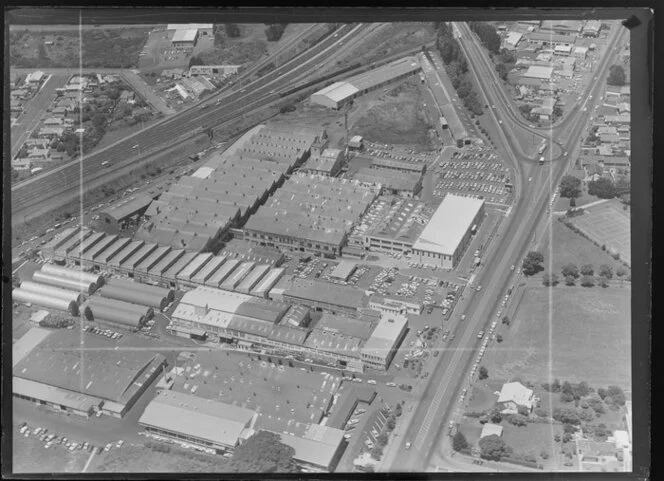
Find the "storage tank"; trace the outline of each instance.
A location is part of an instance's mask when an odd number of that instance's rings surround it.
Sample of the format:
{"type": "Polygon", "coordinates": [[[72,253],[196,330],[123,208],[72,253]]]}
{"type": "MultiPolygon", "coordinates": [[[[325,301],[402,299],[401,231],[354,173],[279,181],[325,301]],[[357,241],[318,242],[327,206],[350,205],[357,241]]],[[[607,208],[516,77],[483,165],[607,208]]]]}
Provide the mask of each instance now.
{"type": "Polygon", "coordinates": [[[33,282],[50,285],[57,287],[83,292],[88,295],[93,293],[96,288],[96,284],[83,281],[74,280],[74,279],[57,276],[40,271],[35,271],[32,278],[33,282]]]}
{"type": "Polygon", "coordinates": [[[86,317],[90,319],[107,321],[137,328],[141,327],[144,318],[138,313],[120,310],[114,307],[103,305],[97,305],[93,307],[87,306],[85,310],[86,317]]]}
{"type": "Polygon", "coordinates": [[[29,281],[25,281],[21,283],[20,288],[40,294],[60,298],[67,301],[74,301],[79,305],[83,302],[84,298],[83,294],[79,291],[75,291],[44,284],[41,284],[29,281]]]}
{"type": "Polygon", "coordinates": [[[95,308],[100,307],[106,307],[120,311],[137,315],[146,320],[150,319],[155,311],[150,307],[113,299],[94,296],[89,299],[88,306],[95,317],[95,308]]]}
{"type": "Polygon", "coordinates": [[[81,280],[86,282],[95,284],[96,288],[104,284],[104,280],[103,276],[83,271],[79,269],[68,268],[51,264],[44,264],[41,270],[42,272],[61,277],[77,280],[81,280]]]}
{"type": "Polygon", "coordinates": [[[105,298],[114,299],[127,302],[156,308],[160,310],[164,309],[169,303],[168,298],[148,292],[143,291],[138,289],[134,289],[129,286],[112,284],[108,284],[102,288],[99,292],[100,295],[105,298]]]}
{"type": "Polygon", "coordinates": [[[14,302],[36,305],[42,307],[61,310],[68,312],[74,316],[78,315],[78,307],[75,301],[69,301],[59,298],[45,295],[19,288],[12,290],[12,298],[14,302]]]}

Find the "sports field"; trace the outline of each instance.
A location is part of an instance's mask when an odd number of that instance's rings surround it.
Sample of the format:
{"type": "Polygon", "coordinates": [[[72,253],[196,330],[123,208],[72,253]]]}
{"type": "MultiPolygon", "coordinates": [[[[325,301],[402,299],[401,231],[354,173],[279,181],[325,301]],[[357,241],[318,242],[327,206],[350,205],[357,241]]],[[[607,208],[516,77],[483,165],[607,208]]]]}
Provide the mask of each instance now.
{"type": "Polygon", "coordinates": [[[504,342],[487,351],[486,362],[491,378],[507,380],[518,377],[534,383],[549,382],[556,378],[573,382],[587,381],[591,386],[619,385],[625,389],[631,389],[631,361],[630,290],[626,288],[585,289],[559,286],[550,290],[544,287],[527,288],[508,329],[503,331],[504,342]],[[552,297],[550,304],[549,293],[552,297]]]}
{"type": "Polygon", "coordinates": [[[621,206],[616,200],[588,208],[585,215],[574,218],[573,223],[588,236],[593,239],[601,245],[606,245],[607,249],[614,248],[620,253],[620,257],[631,265],[631,258],[630,219],[628,212],[622,210],[621,206]]]}

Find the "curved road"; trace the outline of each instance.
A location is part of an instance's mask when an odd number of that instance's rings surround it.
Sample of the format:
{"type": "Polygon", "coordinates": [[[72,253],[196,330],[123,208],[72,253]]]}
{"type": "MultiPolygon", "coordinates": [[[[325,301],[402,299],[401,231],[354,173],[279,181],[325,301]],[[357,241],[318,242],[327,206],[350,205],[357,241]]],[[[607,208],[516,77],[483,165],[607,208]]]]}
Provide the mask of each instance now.
{"type": "MultiPolygon", "coordinates": [[[[486,330],[496,318],[504,292],[515,280],[509,265],[516,264],[528,248],[528,243],[539,221],[546,217],[546,207],[555,187],[568,167],[564,157],[551,158],[547,168],[541,168],[529,159],[513,154],[517,143],[506,121],[498,124],[502,142],[517,170],[518,183],[516,187],[518,197],[510,217],[500,228],[498,243],[493,245],[487,255],[487,262],[477,275],[476,284],[485,285],[485,290],[479,291],[466,289],[455,314],[465,313],[468,319],[456,328],[456,341],[449,344],[437,359],[411,420],[399,442],[390,447],[393,454],[397,454],[383,471],[410,472],[431,469],[430,462],[441,463],[446,459],[440,456],[441,435],[444,446],[447,441],[447,423],[454,416],[459,392],[464,388],[469,388],[471,380],[468,376],[480,342],[476,336],[480,329],[486,330]],[[408,450],[404,445],[407,441],[413,444],[408,450]]],[[[578,148],[580,138],[593,110],[593,106],[601,94],[604,82],[600,81],[591,86],[585,93],[582,105],[588,109],[578,111],[568,117],[569,137],[563,140],[560,147],[571,153],[578,148]]],[[[493,79],[476,75],[483,94],[499,103],[500,96],[493,87],[493,79]]],[[[611,48],[602,60],[596,75],[604,80],[615,53],[611,48]]],[[[509,113],[503,111],[509,108],[501,101],[496,110],[492,109],[492,116],[510,119],[509,113]]],[[[475,58],[468,58],[469,67],[476,74],[475,58]]],[[[623,30],[614,38],[612,45],[624,36],[623,30]]],[[[474,466],[468,465],[469,471],[474,466]]]]}

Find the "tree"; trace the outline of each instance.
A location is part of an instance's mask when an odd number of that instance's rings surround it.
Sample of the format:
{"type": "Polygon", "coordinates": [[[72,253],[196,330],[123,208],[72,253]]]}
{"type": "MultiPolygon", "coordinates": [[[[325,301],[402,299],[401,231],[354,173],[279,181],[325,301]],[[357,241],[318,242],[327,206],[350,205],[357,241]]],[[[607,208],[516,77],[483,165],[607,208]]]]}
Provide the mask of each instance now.
{"type": "Polygon", "coordinates": [[[579,178],[571,175],[565,175],[562,179],[560,185],[560,193],[561,197],[572,198],[576,198],[580,196],[582,191],[581,187],[582,183],[579,178]]]}
{"type": "Polygon", "coordinates": [[[503,342],[503,336],[499,334],[498,334],[496,338],[496,341],[499,343],[503,342]]]}
{"type": "Polygon", "coordinates": [[[580,425],[580,419],[577,410],[574,408],[557,408],[559,407],[553,409],[552,418],[562,423],[565,423],[573,425],[580,425]]]}
{"type": "Polygon", "coordinates": [[[400,403],[397,403],[395,407],[395,414],[398,418],[399,417],[402,415],[402,407],[400,403]]]}
{"type": "Polygon", "coordinates": [[[610,266],[606,264],[602,264],[599,269],[599,275],[604,277],[610,280],[613,276],[613,272],[611,266],[610,266]]]}
{"type": "Polygon", "coordinates": [[[468,449],[469,445],[463,433],[458,431],[453,437],[452,442],[453,449],[458,452],[468,449]]]}
{"type": "Polygon", "coordinates": [[[575,208],[576,206],[576,199],[573,197],[571,197],[569,201],[569,204],[570,208],[575,208]]]}
{"type": "Polygon", "coordinates": [[[261,430],[250,437],[247,441],[235,448],[234,452],[229,464],[229,471],[234,472],[259,472],[263,473],[286,472],[290,473],[299,472],[299,470],[293,459],[295,452],[293,448],[282,443],[280,435],[270,432],[261,430]]]}
{"type": "Polygon", "coordinates": [[[393,431],[396,426],[396,420],[394,416],[390,416],[386,421],[386,426],[389,431],[393,431]]]}
{"type": "Polygon", "coordinates": [[[517,409],[519,414],[523,416],[529,416],[530,412],[527,407],[523,406],[519,406],[517,409]]]}
{"type": "Polygon", "coordinates": [[[271,42],[280,40],[283,34],[287,24],[271,24],[266,28],[265,32],[267,40],[271,42]]]}
{"type": "Polygon", "coordinates": [[[486,436],[480,439],[479,444],[481,458],[489,460],[500,461],[501,458],[510,454],[511,450],[500,437],[494,434],[495,435],[486,436]]]}
{"type": "Polygon", "coordinates": [[[609,386],[607,390],[607,396],[604,400],[609,404],[613,404],[615,406],[619,405],[620,406],[624,405],[626,400],[625,395],[623,391],[620,387],[616,386],[609,386]]]}
{"type": "Polygon", "coordinates": [[[509,316],[505,315],[502,319],[502,324],[509,326],[510,324],[510,320],[509,316]]]}
{"type": "Polygon", "coordinates": [[[387,433],[383,432],[376,438],[376,442],[379,446],[383,447],[387,445],[388,441],[388,437],[387,433]]]}
{"type": "Polygon", "coordinates": [[[107,123],[107,119],[105,115],[101,113],[97,113],[92,119],[92,123],[95,129],[104,129],[107,123]]]}
{"type": "Polygon", "coordinates": [[[490,419],[492,423],[498,424],[502,421],[503,417],[501,412],[497,409],[491,413],[491,415],[490,419]]]}
{"type": "Polygon", "coordinates": [[[607,81],[608,85],[621,86],[625,85],[626,79],[625,71],[622,66],[618,65],[612,65],[610,68],[609,75],[607,81]]]}
{"type": "Polygon", "coordinates": [[[576,279],[572,276],[565,276],[565,284],[568,286],[574,286],[575,284],[576,279]]]}
{"type": "Polygon", "coordinates": [[[456,90],[459,97],[459,98],[464,99],[469,95],[473,88],[472,84],[468,79],[464,79],[456,90]]]}
{"type": "Polygon", "coordinates": [[[552,384],[551,387],[551,392],[556,393],[561,391],[561,385],[560,380],[556,378],[552,384]]]}
{"type": "Polygon", "coordinates": [[[484,366],[480,366],[479,371],[479,379],[482,380],[488,378],[488,369],[484,366]]]}
{"type": "Polygon", "coordinates": [[[557,274],[553,273],[551,274],[545,273],[543,276],[543,285],[548,287],[549,286],[554,286],[558,284],[559,280],[557,274]]]}
{"type": "Polygon", "coordinates": [[[230,23],[224,25],[226,35],[230,38],[236,38],[241,36],[241,32],[239,26],[236,24],[230,23]]]}
{"type": "Polygon", "coordinates": [[[603,276],[599,276],[598,281],[599,286],[603,288],[608,288],[609,286],[609,282],[607,278],[603,276]]]}
{"type": "Polygon", "coordinates": [[[205,65],[205,63],[201,57],[196,55],[191,57],[188,66],[188,68],[192,68],[190,67],[200,65],[205,65]]]}
{"type": "Polygon", "coordinates": [[[616,190],[611,180],[607,178],[602,177],[595,181],[590,181],[588,184],[588,194],[596,196],[603,199],[610,199],[616,197],[616,190]]]}
{"type": "Polygon", "coordinates": [[[377,444],[371,449],[370,454],[374,459],[378,460],[382,457],[383,453],[383,448],[377,444]]]}
{"type": "Polygon", "coordinates": [[[522,267],[523,271],[526,276],[531,276],[543,270],[544,269],[542,265],[544,261],[543,255],[539,252],[534,251],[530,251],[526,256],[523,262],[522,267]]]}
{"type": "Polygon", "coordinates": [[[594,282],[594,278],[591,276],[582,276],[580,284],[584,287],[593,287],[595,283],[594,282]]]}
{"type": "Polygon", "coordinates": [[[510,72],[511,68],[507,65],[506,64],[501,62],[496,65],[496,70],[499,76],[502,80],[507,80],[509,72],[510,72]]]}
{"type": "Polygon", "coordinates": [[[574,279],[579,277],[579,270],[577,266],[573,263],[569,263],[565,265],[564,265],[561,270],[562,275],[566,277],[571,275],[574,279]]]}
{"type": "Polygon", "coordinates": [[[616,270],[616,274],[618,277],[622,277],[626,276],[628,272],[627,271],[625,267],[621,266],[619,266],[616,270]]]}
{"type": "Polygon", "coordinates": [[[594,269],[592,265],[590,264],[585,264],[581,266],[580,273],[585,276],[593,276],[594,274],[594,269]]]}

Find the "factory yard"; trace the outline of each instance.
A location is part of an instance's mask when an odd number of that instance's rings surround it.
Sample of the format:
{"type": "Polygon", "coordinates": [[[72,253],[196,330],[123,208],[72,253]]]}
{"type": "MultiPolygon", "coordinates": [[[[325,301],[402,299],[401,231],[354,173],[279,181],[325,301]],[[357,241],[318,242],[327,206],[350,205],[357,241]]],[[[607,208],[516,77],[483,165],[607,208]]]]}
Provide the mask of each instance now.
{"type": "Polygon", "coordinates": [[[490,366],[491,378],[511,379],[517,376],[534,383],[556,378],[577,382],[586,381],[592,386],[617,385],[628,389],[631,384],[630,313],[630,289],[617,287],[587,289],[579,287],[568,288],[559,286],[552,289],[543,288],[528,288],[524,294],[508,329],[503,331],[504,340],[497,349],[488,349],[484,364],[490,366]],[[549,303],[551,293],[553,303],[549,303]]]}
{"type": "Polygon", "coordinates": [[[493,150],[480,147],[471,147],[461,152],[453,152],[448,160],[441,161],[435,171],[438,179],[433,193],[435,196],[444,197],[447,193],[466,194],[478,195],[489,203],[508,205],[512,198],[511,189],[505,186],[510,182],[511,174],[493,150]]]}

